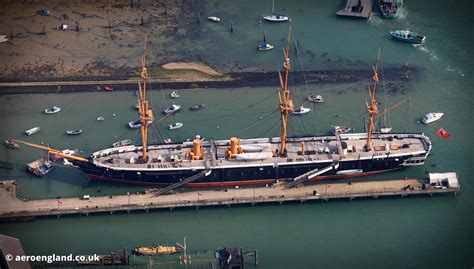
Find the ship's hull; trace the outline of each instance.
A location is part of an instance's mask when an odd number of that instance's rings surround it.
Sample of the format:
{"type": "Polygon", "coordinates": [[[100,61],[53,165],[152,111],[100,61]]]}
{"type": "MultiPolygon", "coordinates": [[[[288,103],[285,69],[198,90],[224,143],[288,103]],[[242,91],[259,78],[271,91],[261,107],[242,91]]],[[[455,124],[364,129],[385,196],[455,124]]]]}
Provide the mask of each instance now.
{"type": "MultiPolygon", "coordinates": [[[[228,168],[214,168],[209,176],[197,180],[187,185],[187,187],[215,187],[226,186],[259,185],[271,184],[279,180],[290,180],[311,170],[324,168],[333,163],[331,160],[326,162],[288,163],[280,166],[274,165],[248,166],[243,165],[238,167],[228,168]]],[[[91,163],[76,163],[83,172],[89,176],[92,180],[107,181],[126,184],[154,185],[165,186],[173,184],[198,173],[205,169],[199,169],[193,170],[185,169],[181,170],[177,169],[171,170],[155,170],[151,169],[143,171],[127,170],[113,170],[97,166],[91,163]]],[[[412,165],[422,165],[426,156],[404,156],[402,157],[394,157],[376,158],[365,160],[343,160],[339,162],[339,168],[336,170],[332,170],[314,178],[309,178],[310,181],[319,180],[364,176],[387,172],[403,168],[410,162],[412,158],[419,159],[418,163],[412,165]]]]}

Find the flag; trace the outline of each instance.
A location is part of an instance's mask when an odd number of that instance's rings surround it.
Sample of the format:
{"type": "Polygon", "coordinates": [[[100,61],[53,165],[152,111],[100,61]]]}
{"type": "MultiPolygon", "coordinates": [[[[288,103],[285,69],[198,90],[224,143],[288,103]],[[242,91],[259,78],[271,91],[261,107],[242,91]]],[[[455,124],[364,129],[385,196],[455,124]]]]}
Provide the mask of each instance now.
{"type": "Polygon", "coordinates": [[[451,135],[446,131],[442,128],[440,128],[437,132],[438,135],[444,138],[449,138],[451,135]]]}
{"type": "Polygon", "coordinates": [[[198,196],[202,196],[202,193],[198,192],[198,196]]]}

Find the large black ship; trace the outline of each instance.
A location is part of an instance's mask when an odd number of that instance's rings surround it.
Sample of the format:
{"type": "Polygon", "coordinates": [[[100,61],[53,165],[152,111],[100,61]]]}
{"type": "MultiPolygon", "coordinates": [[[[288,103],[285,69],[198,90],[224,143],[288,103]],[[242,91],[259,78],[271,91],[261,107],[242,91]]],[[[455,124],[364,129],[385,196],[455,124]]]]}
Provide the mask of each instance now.
{"type": "Polygon", "coordinates": [[[191,141],[172,144],[148,145],[148,124],[153,121],[153,112],[147,100],[147,92],[146,45],[145,54],[142,60],[142,69],[138,92],[139,115],[142,140],[142,145],[136,146],[132,145],[106,149],[94,153],[88,158],[63,154],[56,150],[24,142],[23,143],[42,148],[71,160],[72,165],[80,169],[92,179],[126,183],[167,186],[181,183],[186,186],[191,187],[228,186],[270,184],[279,180],[296,181],[302,178],[306,180],[315,180],[362,176],[391,171],[409,166],[423,165],[431,149],[430,139],[423,134],[405,133],[375,133],[374,122],[378,109],[375,97],[378,80],[378,59],[373,68],[374,73],[369,91],[370,100],[366,102],[369,118],[368,133],[341,134],[334,127],[334,135],[291,138],[287,136],[287,118],[296,110],[288,88],[288,78],[290,69],[289,46],[285,50],[283,72],[278,72],[281,89],[278,93],[282,127],[280,137],[268,138],[242,139],[233,137],[228,140],[208,141],[202,140],[198,137],[191,141]]]}

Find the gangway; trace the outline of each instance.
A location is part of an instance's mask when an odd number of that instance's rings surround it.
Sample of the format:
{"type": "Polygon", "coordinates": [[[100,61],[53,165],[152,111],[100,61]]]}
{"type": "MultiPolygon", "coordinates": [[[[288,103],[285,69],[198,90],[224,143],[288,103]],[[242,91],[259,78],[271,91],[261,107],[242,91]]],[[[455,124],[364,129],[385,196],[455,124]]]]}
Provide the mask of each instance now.
{"type": "Polygon", "coordinates": [[[339,163],[333,163],[328,166],[321,169],[314,169],[297,177],[294,178],[293,181],[286,183],[285,187],[287,188],[291,188],[295,186],[304,182],[310,178],[320,175],[329,171],[333,169],[337,169],[339,167],[339,163]]]}
{"type": "Polygon", "coordinates": [[[155,191],[155,196],[159,196],[167,193],[173,190],[190,183],[199,179],[205,177],[209,176],[211,174],[211,170],[205,170],[203,171],[198,173],[194,175],[187,178],[183,179],[178,182],[166,187],[161,189],[156,192],[155,191]]]}

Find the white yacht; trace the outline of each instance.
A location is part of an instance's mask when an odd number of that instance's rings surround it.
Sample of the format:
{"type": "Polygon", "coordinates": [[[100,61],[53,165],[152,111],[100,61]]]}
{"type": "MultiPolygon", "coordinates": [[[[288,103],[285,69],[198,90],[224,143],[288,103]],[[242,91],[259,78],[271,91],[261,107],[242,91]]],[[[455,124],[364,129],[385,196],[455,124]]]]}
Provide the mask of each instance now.
{"type": "Polygon", "coordinates": [[[445,113],[437,112],[430,112],[424,116],[422,120],[424,124],[428,124],[436,121],[440,119],[444,114],[445,113]]]}

